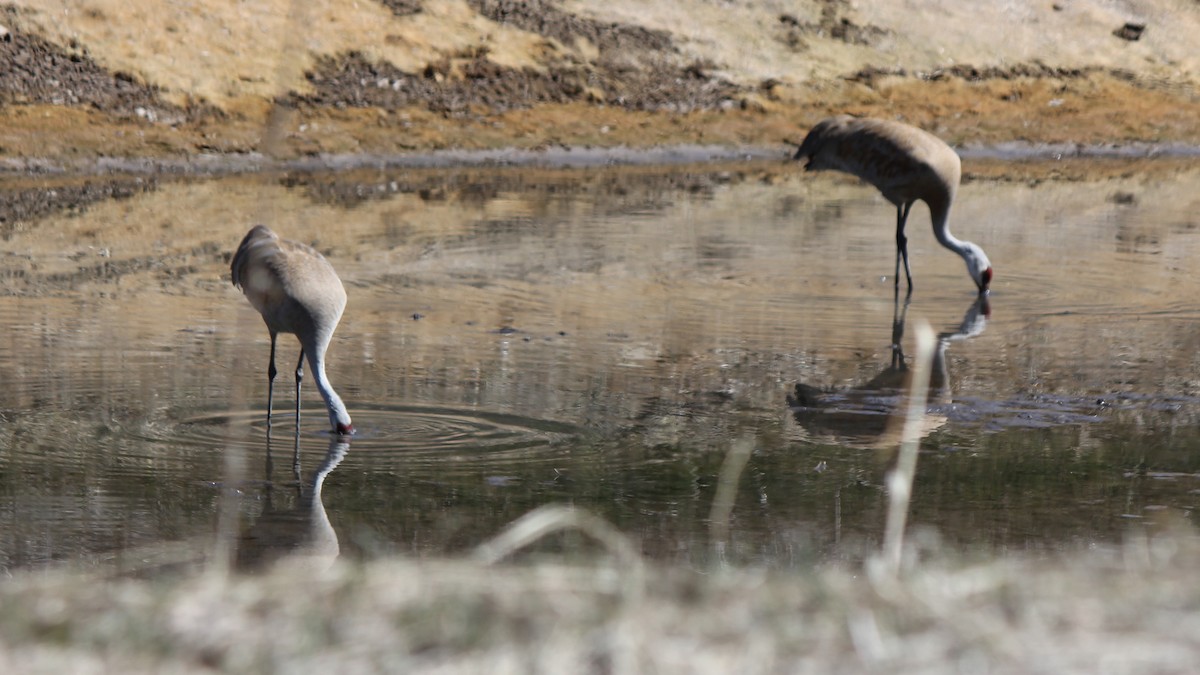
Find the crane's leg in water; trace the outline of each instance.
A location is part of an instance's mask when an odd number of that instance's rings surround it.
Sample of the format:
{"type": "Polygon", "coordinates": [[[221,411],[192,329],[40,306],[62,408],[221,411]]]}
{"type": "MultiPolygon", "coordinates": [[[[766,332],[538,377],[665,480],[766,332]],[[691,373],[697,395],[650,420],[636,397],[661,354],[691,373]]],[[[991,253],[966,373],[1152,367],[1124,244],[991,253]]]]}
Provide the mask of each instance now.
{"type": "Polygon", "coordinates": [[[275,364],[276,344],[277,333],[270,332],[271,343],[270,358],[268,372],[269,381],[268,390],[268,401],[267,430],[269,435],[271,427],[271,420],[273,408],[273,385],[277,372],[275,364]]]}
{"type": "Polygon", "coordinates": [[[905,328],[906,318],[911,298],[911,288],[906,296],[902,309],[899,300],[898,285],[894,294],[894,309],[891,342],[892,353],[891,364],[892,369],[901,370],[906,369],[902,345],[905,328]]]}
{"type": "Polygon", "coordinates": [[[905,234],[905,225],[913,202],[908,202],[897,207],[897,220],[896,237],[897,257],[894,278],[897,289],[899,284],[899,270],[902,259],[910,296],[913,288],[907,249],[907,238],[905,234]]]}
{"type": "Polygon", "coordinates": [[[304,351],[302,348],[295,373],[296,391],[295,411],[296,413],[296,429],[298,434],[300,423],[301,399],[301,386],[303,371],[304,355],[304,351]]]}

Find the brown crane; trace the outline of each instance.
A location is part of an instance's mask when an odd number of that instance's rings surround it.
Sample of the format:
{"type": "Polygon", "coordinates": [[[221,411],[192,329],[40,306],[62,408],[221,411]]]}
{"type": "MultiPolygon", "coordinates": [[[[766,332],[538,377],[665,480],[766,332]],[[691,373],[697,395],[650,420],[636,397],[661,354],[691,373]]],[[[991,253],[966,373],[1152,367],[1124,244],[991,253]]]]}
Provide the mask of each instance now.
{"type": "Polygon", "coordinates": [[[807,157],[806,170],[836,170],[852,174],[876,187],[886,199],[897,207],[895,284],[898,290],[900,264],[902,259],[910,295],[913,287],[909,264],[905,226],[912,204],[919,200],[926,202],[930,210],[934,235],[939,243],[962,257],[980,293],[986,293],[992,278],[992,268],[988,257],[978,245],[955,238],[948,230],[948,216],[961,176],[961,161],[951,147],[935,136],[918,128],[898,122],[840,115],[820,121],[807,135],[794,156],[796,161],[807,157]]]}
{"type": "Polygon", "coordinates": [[[311,374],[328,410],[332,430],[340,435],[352,434],[354,430],[344,403],[330,384],[325,372],[324,355],[346,305],[346,292],[331,264],[317,251],[306,245],[281,238],[264,225],[257,225],[245,235],[231,262],[232,283],[241,289],[251,304],[262,316],[270,332],[271,348],[269,369],[268,420],[269,426],[273,402],[273,383],[277,372],[275,364],[276,338],[279,333],[295,334],[302,345],[296,372],[296,413],[298,426],[300,409],[300,391],[304,362],[307,357],[311,374]]]}

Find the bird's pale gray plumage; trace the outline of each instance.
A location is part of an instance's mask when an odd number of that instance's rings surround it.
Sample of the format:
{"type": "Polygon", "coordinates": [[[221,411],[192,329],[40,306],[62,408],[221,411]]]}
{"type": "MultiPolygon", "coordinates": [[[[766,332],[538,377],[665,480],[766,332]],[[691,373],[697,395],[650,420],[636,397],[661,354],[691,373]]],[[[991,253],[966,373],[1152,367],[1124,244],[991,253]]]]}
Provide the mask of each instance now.
{"type": "Polygon", "coordinates": [[[795,155],[795,160],[807,159],[806,168],[810,170],[837,170],[857,176],[878,189],[886,199],[897,207],[897,255],[895,284],[899,283],[899,265],[903,261],[910,293],[912,286],[904,229],[912,203],[925,201],[930,210],[934,233],[940,244],[961,256],[980,292],[986,291],[992,276],[991,264],[983,250],[974,243],[956,239],[948,230],[948,215],[961,178],[961,161],[952,148],[935,136],[918,128],[897,122],[841,115],[823,120],[810,130],[795,155]]]}
{"type": "Polygon", "coordinates": [[[276,339],[279,333],[292,333],[299,339],[302,349],[297,367],[297,416],[299,412],[299,390],[303,363],[307,358],[311,373],[328,409],[332,428],[339,433],[351,433],[353,428],[344,404],[328,381],[324,368],[325,353],[344,310],[347,298],[344,287],[332,266],[318,251],[306,245],[281,238],[264,225],[257,225],[246,234],[231,261],[231,281],[241,289],[251,304],[263,317],[271,336],[270,381],[268,408],[272,405],[274,379],[276,372],[274,360],[276,339]]]}

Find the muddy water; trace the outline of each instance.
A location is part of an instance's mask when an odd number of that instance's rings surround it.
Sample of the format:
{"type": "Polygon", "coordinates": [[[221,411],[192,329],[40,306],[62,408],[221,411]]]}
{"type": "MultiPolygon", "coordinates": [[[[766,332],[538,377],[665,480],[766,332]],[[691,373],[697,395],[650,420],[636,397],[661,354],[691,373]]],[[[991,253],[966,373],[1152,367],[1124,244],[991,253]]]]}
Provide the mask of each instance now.
{"type": "MultiPolygon", "coordinates": [[[[909,240],[917,287],[908,307],[893,303],[892,209],[870,189],[849,180],[762,163],[713,167],[368,171],[189,180],[24,180],[0,186],[7,199],[0,273],[0,564],[9,568],[122,557],[140,560],[156,545],[183,541],[201,558],[211,547],[222,503],[236,505],[245,553],[299,545],[315,557],[465,552],[540,503],[569,503],[602,514],[659,561],[707,566],[720,562],[790,566],[856,559],[880,541],[886,497],[882,481],[896,437],[889,422],[917,320],[929,321],[942,337],[911,522],[935,532],[944,546],[996,552],[1118,543],[1132,531],[1189,521],[1200,496],[1200,315],[1192,263],[1200,254],[1200,169],[1106,171],[1103,180],[967,182],[953,213],[956,233],[985,247],[996,269],[989,315],[982,313],[962,262],[932,241],[925,207],[915,207],[909,240]],[[347,447],[330,441],[320,399],[304,389],[298,467],[293,468],[292,341],[284,344],[270,449],[265,426],[267,335],[261,320],[227,280],[229,255],[246,228],[260,221],[326,252],[347,285],[349,306],[329,353],[330,374],[360,429],[347,447]],[[731,504],[713,511],[724,464],[749,449],[731,504]]],[[[547,545],[587,550],[589,543],[568,536],[547,545]]]]}

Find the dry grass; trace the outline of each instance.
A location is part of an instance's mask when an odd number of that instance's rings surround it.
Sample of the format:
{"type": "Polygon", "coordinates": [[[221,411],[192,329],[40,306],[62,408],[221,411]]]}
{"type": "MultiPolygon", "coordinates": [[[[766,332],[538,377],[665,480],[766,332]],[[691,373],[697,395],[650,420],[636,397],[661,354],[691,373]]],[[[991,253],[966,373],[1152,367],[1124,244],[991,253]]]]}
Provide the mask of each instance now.
{"type": "Polygon", "coordinates": [[[67,572],[20,574],[0,584],[0,671],[29,673],[146,672],[325,672],[554,673],[599,672],[697,673],[978,672],[1014,673],[1187,672],[1200,660],[1200,588],[1194,582],[1200,544],[1192,533],[1132,541],[1119,550],[1078,551],[1040,560],[1018,557],[975,563],[935,558],[918,562],[911,547],[902,576],[840,568],[779,572],[743,569],[701,572],[647,567],[643,577],[630,577],[628,563],[606,560],[570,565],[544,561],[494,565],[468,560],[383,560],[360,566],[343,564],[316,575],[285,566],[257,578],[198,572],[159,582],[67,572]]]}

